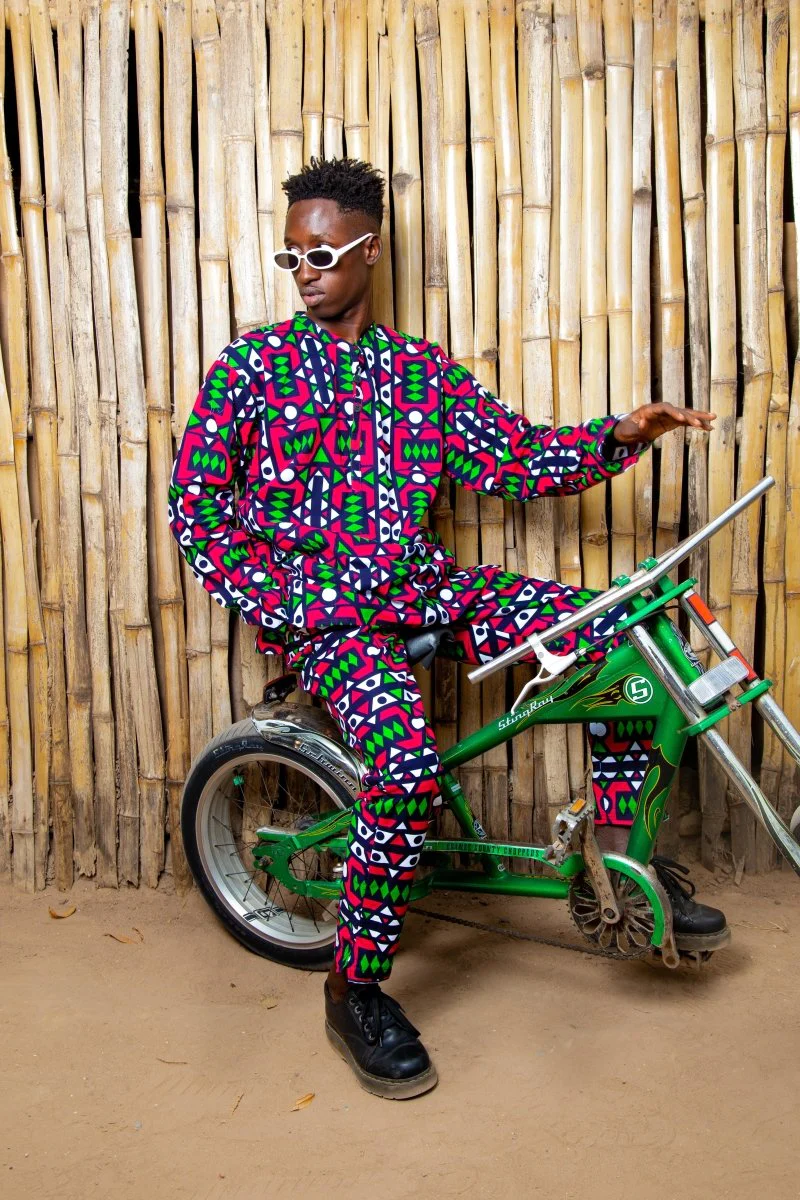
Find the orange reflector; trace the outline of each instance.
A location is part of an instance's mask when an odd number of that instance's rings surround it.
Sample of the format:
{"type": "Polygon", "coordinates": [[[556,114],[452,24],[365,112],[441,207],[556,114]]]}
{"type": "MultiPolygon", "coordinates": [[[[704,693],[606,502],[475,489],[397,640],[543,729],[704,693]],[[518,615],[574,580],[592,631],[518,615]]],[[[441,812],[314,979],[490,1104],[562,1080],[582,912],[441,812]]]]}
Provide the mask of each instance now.
{"type": "Polygon", "coordinates": [[[705,623],[710,624],[714,623],[716,619],[714,615],[699,595],[694,594],[686,597],[687,602],[693,610],[705,623]]]}

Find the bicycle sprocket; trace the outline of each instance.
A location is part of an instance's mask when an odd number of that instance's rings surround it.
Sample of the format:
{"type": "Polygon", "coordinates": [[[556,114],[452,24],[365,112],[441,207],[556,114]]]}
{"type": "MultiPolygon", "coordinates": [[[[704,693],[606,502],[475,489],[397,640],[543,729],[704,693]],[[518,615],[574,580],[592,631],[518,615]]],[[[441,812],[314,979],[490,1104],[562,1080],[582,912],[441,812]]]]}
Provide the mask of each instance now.
{"type": "Polygon", "coordinates": [[[571,885],[569,896],[570,913],[576,926],[586,939],[592,943],[607,957],[631,960],[645,956],[651,948],[655,927],[655,915],[650,900],[640,885],[634,878],[613,870],[608,873],[620,912],[620,921],[613,923],[604,920],[601,906],[588,875],[584,871],[571,885]]]}

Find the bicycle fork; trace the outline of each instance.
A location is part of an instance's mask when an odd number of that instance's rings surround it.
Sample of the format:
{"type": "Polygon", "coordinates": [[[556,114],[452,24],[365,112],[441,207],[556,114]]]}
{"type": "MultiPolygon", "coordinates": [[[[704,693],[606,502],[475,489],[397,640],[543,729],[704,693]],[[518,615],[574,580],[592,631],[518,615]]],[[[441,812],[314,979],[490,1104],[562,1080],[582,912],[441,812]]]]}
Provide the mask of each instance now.
{"type": "Polygon", "coordinates": [[[687,719],[687,732],[701,738],[730,781],[737,789],[796,873],[800,874],[800,847],[781,818],[750,774],[713,726],[744,703],[752,702],[790,754],[800,765],[800,736],[781,709],[767,693],[771,681],[761,680],[735,644],[694,590],[690,589],[680,599],[680,604],[722,662],[693,680],[685,680],[644,626],[634,626],[627,630],[627,635],[650,666],[668,693],[687,719]],[[743,691],[736,697],[731,690],[737,683],[743,691]]]}

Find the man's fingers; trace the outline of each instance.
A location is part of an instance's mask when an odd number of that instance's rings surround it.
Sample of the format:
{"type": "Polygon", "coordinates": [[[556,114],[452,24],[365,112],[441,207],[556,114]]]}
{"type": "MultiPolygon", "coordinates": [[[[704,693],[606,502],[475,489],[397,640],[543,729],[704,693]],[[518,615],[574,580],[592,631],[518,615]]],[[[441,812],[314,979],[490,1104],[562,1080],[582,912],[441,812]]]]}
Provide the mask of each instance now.
{"type": "Polygon", "coordinates": [[[669,417],[674,421],[676,425],[682,424],[705,429],[709,428],[711,424],[716,418],[716,414],[707,412],[684,409],[680,409],[676,407],[670,406],[669,417]]]}

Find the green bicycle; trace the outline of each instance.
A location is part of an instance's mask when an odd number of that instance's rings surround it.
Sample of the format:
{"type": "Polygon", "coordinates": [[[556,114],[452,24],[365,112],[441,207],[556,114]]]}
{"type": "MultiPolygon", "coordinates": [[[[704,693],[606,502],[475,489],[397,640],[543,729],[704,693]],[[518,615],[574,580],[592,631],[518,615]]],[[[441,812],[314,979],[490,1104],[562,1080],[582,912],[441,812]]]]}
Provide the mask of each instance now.
{"type": "MultiPolygon", "coordinates": [[[[675,944],[670,901],[649,864],[674,776],[690,736],[701,739],[799,875],[800,847],[748,771],[732,753],[715,726],[741,704],[753,703],[799,765],[800,737],[768,693],[771,681],[760,679],[699,596],[694,579],[673,583],[668,573],[774,484],[768,476],[715,520],[660,557],[646,560],[630,578],[621,577],[586,607],[469,673],[475,682],[533,652],[542,666],[508,711],[442,754],[441,793],[463,832],[460,838],[428,838],[423,859],[427,867],[414,884],[412,903],[436,889],[567,899],[574,923],[586,939],[609,956],[632,960],[656,950],[667,967],[676,967],[692,946],[675,944]],[[491,842],[473,813],[455,775],[456,768],[539,723],[565,723],[627,719],[653,721],[652,749],[625,853],[601,853],[595,838],[593,802],[581,797],[558,813],[550,846],[491,842]],[[576,654],[556,655],[547,644],[621,602],[629,614],[614,630],[626,636],[601,662],[582,663],[576,654]],[[677,601],[720,661],[703,673],[665,610],[677,601]],[[517,859],[537,864],[536,874],[514,873],[510,866],[517,859]],[[455,856],[471,860],[471,867],[456,866],[455,856]],[[534,685],[544,689],[526,700],[534,685]]],[[[188,860],[200,890],[231,933],[247,947],[279,962],[308,969],[329,967],[351,806],[359,790],[360,763],[343,743],[334,721],[316,707],[285,702],[296,685],[292,675],[266,687],[265,700],[248,718],[217,736],[195,760],[184,788],[181,829],[188,860]]],[[[447,627],[405,630],[409,661],[429,664],[447,627]]],[[[712,949],[729,940],[727,928],[712,949]]]]}

